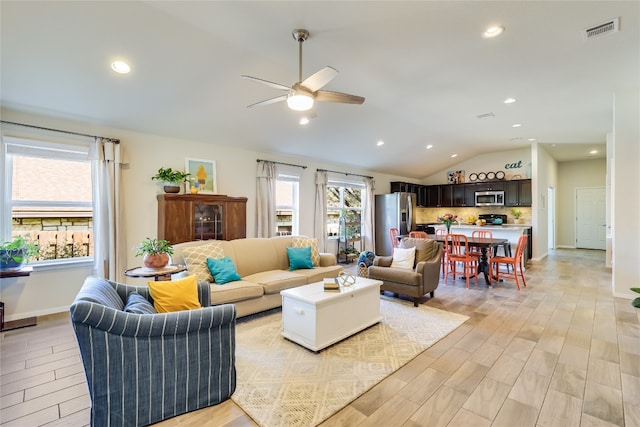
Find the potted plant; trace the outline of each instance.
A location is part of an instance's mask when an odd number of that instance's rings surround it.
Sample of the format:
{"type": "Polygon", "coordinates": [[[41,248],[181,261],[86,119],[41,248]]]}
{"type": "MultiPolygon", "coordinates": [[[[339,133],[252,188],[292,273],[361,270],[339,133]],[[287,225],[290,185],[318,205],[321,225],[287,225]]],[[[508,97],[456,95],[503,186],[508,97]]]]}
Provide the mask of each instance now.
{"type": "Polygon", "coordinates": [[[519,209],[513,208],[512,207],[511,212],[514,217],[514,223],[519,224],[521,223],[521,219],[520,218],[522,214],[522,213],[519,209]]]}
{"type": "Polygon", "coordinates": [[[181,186],[187,179],[190,174],[182,171],[176,170],[171,169],[173,168],[165,168],[161,167],[158,171],[152,178],[152,180],[157,180],[165,182],[163,188],[166,193],[179,193],[181,186]]]}
{"type": "Polygon", "coordinates": [[[37,257],[39,254],[39,246],[23,236],[17,235],[10,241],[3,242],[0,246],[0,270],[10,270],[8,271],[18,270],[33,257],[37,257]]]}
{"type": "Polygon", "coordinates": [[[174,252],[173,248],[167,240],[147,238],[141,242],[137,249],[135,256],[143,256],[143,263],[145,267],[153,269],[160,269],[165,267],[169,263],[170,257],[174,252]]]}

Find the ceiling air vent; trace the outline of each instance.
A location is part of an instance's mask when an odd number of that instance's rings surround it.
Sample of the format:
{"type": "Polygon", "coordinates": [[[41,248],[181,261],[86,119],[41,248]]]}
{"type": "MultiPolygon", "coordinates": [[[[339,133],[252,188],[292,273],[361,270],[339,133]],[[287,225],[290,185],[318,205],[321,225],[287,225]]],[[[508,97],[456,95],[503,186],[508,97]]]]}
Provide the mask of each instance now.
{"type": "Polygon", "coordinates": [[[586,40],[595,38],[618,32],[619,30],[619,17],[618,17],[611,20],[593,27],[584,30],[583,35],[586,40]]]}
{"type": "Polygon", "coordinates": [[[477,118],[480,119],[484,119],[488,118],[495,117],[494,113],[490,112],[486,113],[485,113],[477,115],[477,118]]]}

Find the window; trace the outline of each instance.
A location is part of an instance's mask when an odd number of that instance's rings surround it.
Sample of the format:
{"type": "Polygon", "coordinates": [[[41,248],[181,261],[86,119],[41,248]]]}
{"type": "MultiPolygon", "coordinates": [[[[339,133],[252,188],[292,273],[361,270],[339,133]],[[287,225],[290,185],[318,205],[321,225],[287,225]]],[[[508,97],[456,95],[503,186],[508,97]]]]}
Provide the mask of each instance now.
{"type": "MultiPolygon", "coordinates": [[[[341,215],[345,215],[349,222],[361,223],[362,205],[362,194],[364,187],[363,183],[351,182],[342,182],[329,180],[327,188],[327,236],[336,238],[339,234],[339,219],[341,215]]],[[[361,233],[360,226],[351,226],[347,233],[355,235],[361,233]]]]}
{"type": "Polygon", "coordinates": [[[47,261],[72,258],[85,258],[93,256],[92,170],[88,155],[89,145],[56,144],[8,137],[4,137],[6,197],[2,216],[5,220],[2,226],[4,240],[10,240],[11,236],[23,235],[40,246],[39,256],[35,261],[47,261]]]}
{"type": "Polygon", "coordinates": [[[276,185],[276,235],[295,235],[299,234],[299,177],[297,176],[282,174],[278,174],[276,185]]]}

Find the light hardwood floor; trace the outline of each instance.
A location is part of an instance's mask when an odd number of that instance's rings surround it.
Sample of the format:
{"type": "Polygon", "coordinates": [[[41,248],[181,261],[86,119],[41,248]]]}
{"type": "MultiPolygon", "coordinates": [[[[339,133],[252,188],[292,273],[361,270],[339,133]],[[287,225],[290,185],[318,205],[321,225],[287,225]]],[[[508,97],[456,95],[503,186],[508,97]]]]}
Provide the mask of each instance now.
{"type": "MultiPolygon", "coordinates": [[[[466,290],[463,281],[447,286],[441,283],[433,299],[423,299],[426,305],[467,315],[471,318],[462,326],[326,421],[322,426],[601,426],[640,426],[640,311],[630,306],[630,300],[613,298],[611,294],[611,275],[604,267],[604,253],[600,251],[558,250],[543,261],[531,264],[526,274],[529,287],[518,292],[511,280],[490,289],[482,285],[466,290]]],[[[0,333],[0,423],[4,426],[87,426],[89,401],[82,367],[72,329],[65,314],[39,319],[39,326],[0,333]]],[[[157,424],[163,426],[254,426],[253,421],[229,399],[220,405],[191,413],[157,424]]]]}

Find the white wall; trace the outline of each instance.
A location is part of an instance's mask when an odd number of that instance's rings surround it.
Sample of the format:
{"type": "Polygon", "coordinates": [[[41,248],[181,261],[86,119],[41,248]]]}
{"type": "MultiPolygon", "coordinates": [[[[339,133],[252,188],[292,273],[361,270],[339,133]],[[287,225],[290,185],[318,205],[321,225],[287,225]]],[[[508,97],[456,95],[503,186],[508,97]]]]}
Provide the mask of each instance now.
{"type": "Polygon", "coordinates": [[[606,183],[606,158],[579,161],[565,162],[558,163],[558,186],[556,194],[556,211],[562,213],[557,215],[556,220],[556,247],[575,248],[576,240],[576,189],[580,188],[597,187],[605,187],[606,183]]]}
{"type": "MultiPolygon", "coordinates": [[[[218,192],[222,194],[247,197],[247,237],[256,237],[256,160],[261,159],[278,161],[307,166],[307,169],[283,167],[284,169],[300,176],[300,234],[313,235],[313,223],[315,200],[315,173],[317,168],[373,176],[376,181],[376,194],[389,193],[390,181],[411,181],[405,177],[374,173],[335,164],[320,163],[311,159],[287,157],[271,153],[263,153],[236,148],[232,145],[217,145],[204,142],[192,141],[134,132],[73,120],[64,120],[42,115],[30,114],[2,108],[1,112],[3,120],[120,139],[125,155],[124,159],[128,164],[123,171],[123,199],[127,256],[127,269],[141,264],[141,259],[135,257],[133,247],[146,237],[157,237],[157,204],[156,195],[162,191],[158,182],[150,180],[160,167],[184,168],[184,158],[189,157],[216,160],[218,192]]],[[[78,291],[85,277],[91,273],[91,267],[48,270],[36,269],[29,278],[0,279],[0,300],[5,303],[5,317],[7,321],[66,310],[78,291]]],[[[53,139],[59,136],[3,124],[2,133],[7,135],[53,139]]],[[[143,279],[127,278],[128,283],[144,285],[143,279]]],[[[337,174],[328,174],[332,177],[352,180],[358,178],[337,174]]],[[[330,242],[327,250],[332,252],[336,250],[334,242],[330,242]]]]}
{"type": "Polygon", "coordinates": [[[638,297],[628,288],[640,286],[640,271],[639,267],[640,257],[640,221],[637,216],[640,211],[640,98],[640,92],[636,89],[616,92],[614,102],[614,126],[612,148],[613,155],[611,171],[612,175],[611,185],[612,189],[611,201],[612,205],[612,253],[613,295],[629,298],[638,297]]]}
{"type": "MultiPolygon", "coordinates": [[[[549,204],[547,199],[549,187],[557,188],[557,163],[541,145],[537,143],[533,143],[531,147],[532,153],[532,166],[534,179],[532,181],[532,214],[533,236],[533,260],[540,260],[548,255],[548,248],[549,244],[548,240],[549,222],[548,218],[549,208],[549,204]]],[[[560,210],[556,208],[556,217],[563,215],[560,210]]],[[[557,207],[557,191],[555,203],[557,207]]]]}

